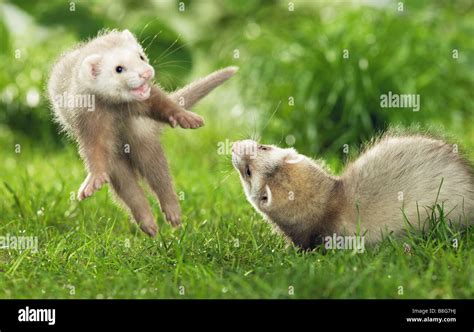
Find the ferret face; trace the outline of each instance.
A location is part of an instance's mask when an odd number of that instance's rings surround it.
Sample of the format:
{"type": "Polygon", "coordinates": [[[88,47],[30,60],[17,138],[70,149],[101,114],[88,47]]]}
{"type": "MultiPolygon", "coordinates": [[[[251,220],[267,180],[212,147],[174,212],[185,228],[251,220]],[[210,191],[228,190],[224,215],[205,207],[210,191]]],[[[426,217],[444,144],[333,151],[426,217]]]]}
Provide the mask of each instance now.
{"type": "Polygon", "coordinates": [[[244,190],[248,200],[256,209],[266,214],[272,211],[280,208],[280,202],[286,199],[282,196],[288,195],[285,192],[284,183],[274,181],[283,170],[287,164],[297,163],[306,157],[298,154],[294,149],[284,149],[271,145],[263,145],[251,140],[242,140],[234,143],[232,147],[232,162],[234,166],[239,173],[244,190]]]}
{"type": "Polygon", "coordinates": [[[83,60],[81,67],[82,82],[91,90],[103,98],[113,102],[123,102],[142,101],[148,99],[150,95],[150,87],[149,83],[155,74],[153,67],[148,63],[148,59],[143,50],[133,35],[127,30],[103,37],[111,39],[106,41],[114,45],[111,48],[88,56],[83,60]]]}

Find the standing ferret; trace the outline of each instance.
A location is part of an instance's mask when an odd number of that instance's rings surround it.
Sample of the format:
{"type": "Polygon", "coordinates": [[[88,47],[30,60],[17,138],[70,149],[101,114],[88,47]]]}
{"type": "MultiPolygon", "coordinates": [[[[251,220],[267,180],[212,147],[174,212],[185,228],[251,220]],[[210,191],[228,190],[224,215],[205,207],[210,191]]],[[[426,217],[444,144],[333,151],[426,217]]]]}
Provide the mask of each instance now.
{"type": "Polygon", "coordinates": [[[235,73],[236,67],[229,67],[213,73],[169,95],[151,82],[155,74],[142,47],[130,31],[113,31],[101,33],[95,38],[62,55],[52,70],[48,84],[48,91],[55,117],[65,131],[77,141],[80,153],[89,174],[78,191],[78,200],[89,197],[105,183],[109,182],[119,199],[124,202],[143,231],[152,236],[157,233],[157,226],[150,206],[143,190],[137,181],[143,177],[157,197],[168,222],[175,226],[180,225],[180,206],[175,192],[165,156],[157,137],[165,122],[174,127],[178,125],[184,128],[197,128],[205,124],[200,116],[186,110],[235,73]],[[84,102],[85,99],[93,101],[92,105],[84,102]]]}
{"type": "Polygon", "coordinates": [[[251,140],[238,141],[232,145],[232,163],[239,173],[247,199],[265,218],[271,221],[297,246],[304,249],[311,249],[322,243],[325,236],[362,234],[368,243],[378,242],[386,231],[401,234],[405,227],[405,218],[417,229],[423,229],[425,208],[442,203],[450,220],[459,225],[474,224],[474,174],[472,166],[450,145],[442,140],[419,135],[395,135],[387,134],[379,139],[357,159],[348,165],[340,177],[332,176],[319,164],[291,148],[285,149],[269,145],[263,145],[251,140]]]}

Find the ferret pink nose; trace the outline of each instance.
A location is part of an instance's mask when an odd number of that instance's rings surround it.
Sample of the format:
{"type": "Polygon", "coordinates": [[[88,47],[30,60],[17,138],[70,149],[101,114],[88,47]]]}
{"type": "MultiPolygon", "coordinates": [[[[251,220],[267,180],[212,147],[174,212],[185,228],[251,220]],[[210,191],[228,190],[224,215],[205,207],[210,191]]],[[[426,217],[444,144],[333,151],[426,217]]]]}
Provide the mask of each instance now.
{"type": "Polygon", "coordinates": [[[140,74],[140,77],[146,80],[150,79],[151,78],[153,73],[151,69],[148,69],[146,70],[140,74]]]}

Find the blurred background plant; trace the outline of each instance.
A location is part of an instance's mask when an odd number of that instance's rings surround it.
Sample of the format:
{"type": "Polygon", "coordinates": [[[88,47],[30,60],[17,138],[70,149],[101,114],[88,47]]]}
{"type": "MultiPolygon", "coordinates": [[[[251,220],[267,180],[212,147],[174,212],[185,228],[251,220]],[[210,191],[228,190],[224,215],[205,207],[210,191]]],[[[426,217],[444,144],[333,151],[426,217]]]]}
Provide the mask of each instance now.
{"type": "Polygon", "coordinates": [[[459,247],[453,248],[449,238],[409,243],[415,255],[406,255],[403,242],[393,241],[359,256],[340,251],[329,254],[300,253],[286,246],[246,201],[237,173],[232,167],[229,154],[220,154],[221,146],[229,153],[230,141],[256,135],[264,142],[294,147],[312,157],[325,158],[332,169],[340,172],[348,154],[355,154],[362,141],[391,126],[428,128],[434,127],[474,153],[473,60],[473,0],[441,1],[339,1],[203,0],[189,1],[167,0],[66,0],[0,0],[0,198],[0,234],[37,234],[41,250],[36,254],[0,249],[0,294],[0,298],[86,298],[183,297],[176,290],[186,286],[186,297],[289,298],[288,285],[294,286],[297,298],[474,298],[472,232],[459,237],[459,247]],[[50,68],[59,54],[104,28],[130,29],[139,37],[157,70],[157,79],[168,91],[226,65],[240,66],[238,74],[199,103],[194,110],[206,118],[206,126],[196,131],[177,129],[165,131],[162,139],[183,211],[183,227],[173,231],[165,224],[156,199],[148,197],[161,229],[158,239],[148,239],[128,219],[127,214],[111,203],[105,188],[88,200],[78,203],[74,197],[86,174],[75,147],[59,134],[44,94],[50,68]],[[390,92],[401,94],[421,94],[421,108],[417,113],[408,108],[380,108],[380,95],[390,92]],[[74,296],[62,285],[73,285],[78,292],[74,296]],[[404,295],[400,297],[399,285],[404,285],[404,295]]]}
{"type": "Polygon", "coordinates": [[[474,102],[472,96],[474,74],[473,57],[474,18],[472,0],[400,2],[396,1],[338,2],[333,3],[314,1],[210,1],[145,0],[138,3],[128,0],[100,1],[33,1],[11,0],[0,4],[0,97],[0,125],[3,132],[53,148],[61,146],[63,141],[52,122],[44,90],[50,67],[59,54],[79,41],[92,37],[103,28],[129,28],[139,37],[158,71],[158,81],[167,89],[171,90],[197,76],[226,65],[238,65],[241,69],[236,80],[224,87],[218,95],[218,104],[206,111],[215,119],[207,125],[229,124],[233,130],[229,135],[230,139],[254,135],[261,137],[262,141],[294,146],[302,152],[313,156],[321,154],[340,156],[345,143],[355,147],[374,134],[390,125],[419,123],[423,126],[437,126],[461,139],[469,146],[474,147],[474,102]],[[421,94],[421,110],[380,108],[380,96],[389,91],[395,93],[421,94]]]}

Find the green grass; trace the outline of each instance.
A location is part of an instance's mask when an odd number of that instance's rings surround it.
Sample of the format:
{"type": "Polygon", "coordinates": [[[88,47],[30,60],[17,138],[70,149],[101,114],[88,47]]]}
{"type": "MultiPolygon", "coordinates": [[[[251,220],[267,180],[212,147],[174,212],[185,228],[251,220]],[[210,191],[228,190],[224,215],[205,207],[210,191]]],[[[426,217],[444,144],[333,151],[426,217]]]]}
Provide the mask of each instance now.
{"type": "Polygon", "coordinates": [[[70,199],[72,193],[76,192],[85,175],[82,165],[72,144],[60,151],[31,143],[22,144],[22,152],[15,155],[13,146],[23,140],[4,130],[1,138],[3,162],[0,167],[1,180],[0,235],[29,235],[38,237],[39,252],[0,249],[0,298],[472,298],[474,294],[474,235],[471,228],[459,235],[446,227],[443,215],[434,231],[423,234],[413,234],[401,239],[389,237],[379,245],[369,248],[362,254],[345,251],[316,251],[309,253],[299,252],[271,229],[247,202],[242,192],[237,174],[232,169],[229,156],[217,155],[217,142],[241,137],[228,137],[231,128],[219,125],[207,115],[209,125],[197,131],[168,130],[163,137],[178,192],[183,192],[182,208],[184,218],[182,228],[173,231],[164,221],[157,204],[150,195],[160,228],[158,237],[152,240],[140,232],[123,211],[114,204],[107,190],[103,189],[91,199],[80,203],[70,199]],[[458,239],[458,249],[451,246],[454,238],[458,239]],[[399,294],[401,285],[404,293],[399,294]]]}
{"type": "Polygon", "coordinates": [[[247,202],[229,157],[217,154],[217,143],[258,135],[264,142],[284,145],[288,134],[294,137],[296,146],[303,154],[326,159],[328,167],[339,172],[346,158],[341,147],[348,143],[352,157],[362,141],[391,126],[419,123],[424,127],[439,126],[470,152],[469,159],[474,160],[473,102],[472,95],[472,7],[467,0],[452,3],[420,1],[407,3],[403,14],[397,10],[397,0],[382,8],[338,2],[295,1],[296,10],[289,13],[287,1],[201,1],[186,5],[186,12],[178,11],[177,1],[158,1],[140,7],[129,1],[90,2],[87,6],[78,5],[73,17],[61,1],[40,2],[9,0],[33,17],[26,30],[9,28],[0,18],[0,156],[0,234],[36,236],[40,245],[38,252],[0,249],[0,298],[383,298],[474,298],[474,237],[472,227],[461,234],[449,229],[441,201],[432,214],[433,231],[397,239],[390,237],[361,254],[343,251],[300,253],[269,227],[247,202]],[[28,102],[28,95],[44,91],[49,66],[62,51],[106,26],[130,29],[140,35],[152,59],[158,59],[156,66],[159,81],[167,90],[191,80],[188,74],[203,75],[226,65],[240,65],[239,73],[199,104],[200,113],[207,106],[207,126],[197,131],[167,130],[163,140],[178,192],[182,192],[183,227],[174,231],[165,223],[155,200],[150,196],[161,234],[154,240],[142,234],[104,189],[83,203],[71,200],[86,175],[73,143],[62,148],[50,118],[47,100],[41,97],[38,106],[28,102]],[[422,112],[380,108],[379,96],[389,91],[422,95],[422,112]],[[351,52],[346,60],[341,54],[345,48],[351,52]],[[15,144],[21,144],[21,153],[15,154],[15,144]],[[238,60],[233,56],[235,49],[241,51],[238,60]],[[459,58],[453,58],[453,49],[459,50],[459,58]],[[453,239],[458,239],[458,248],[453,247],[453,239]],[[17,60],[16,51],[23,51],[17,60]],[[288,102],[294,96],[294,106],[288,102]]]}

